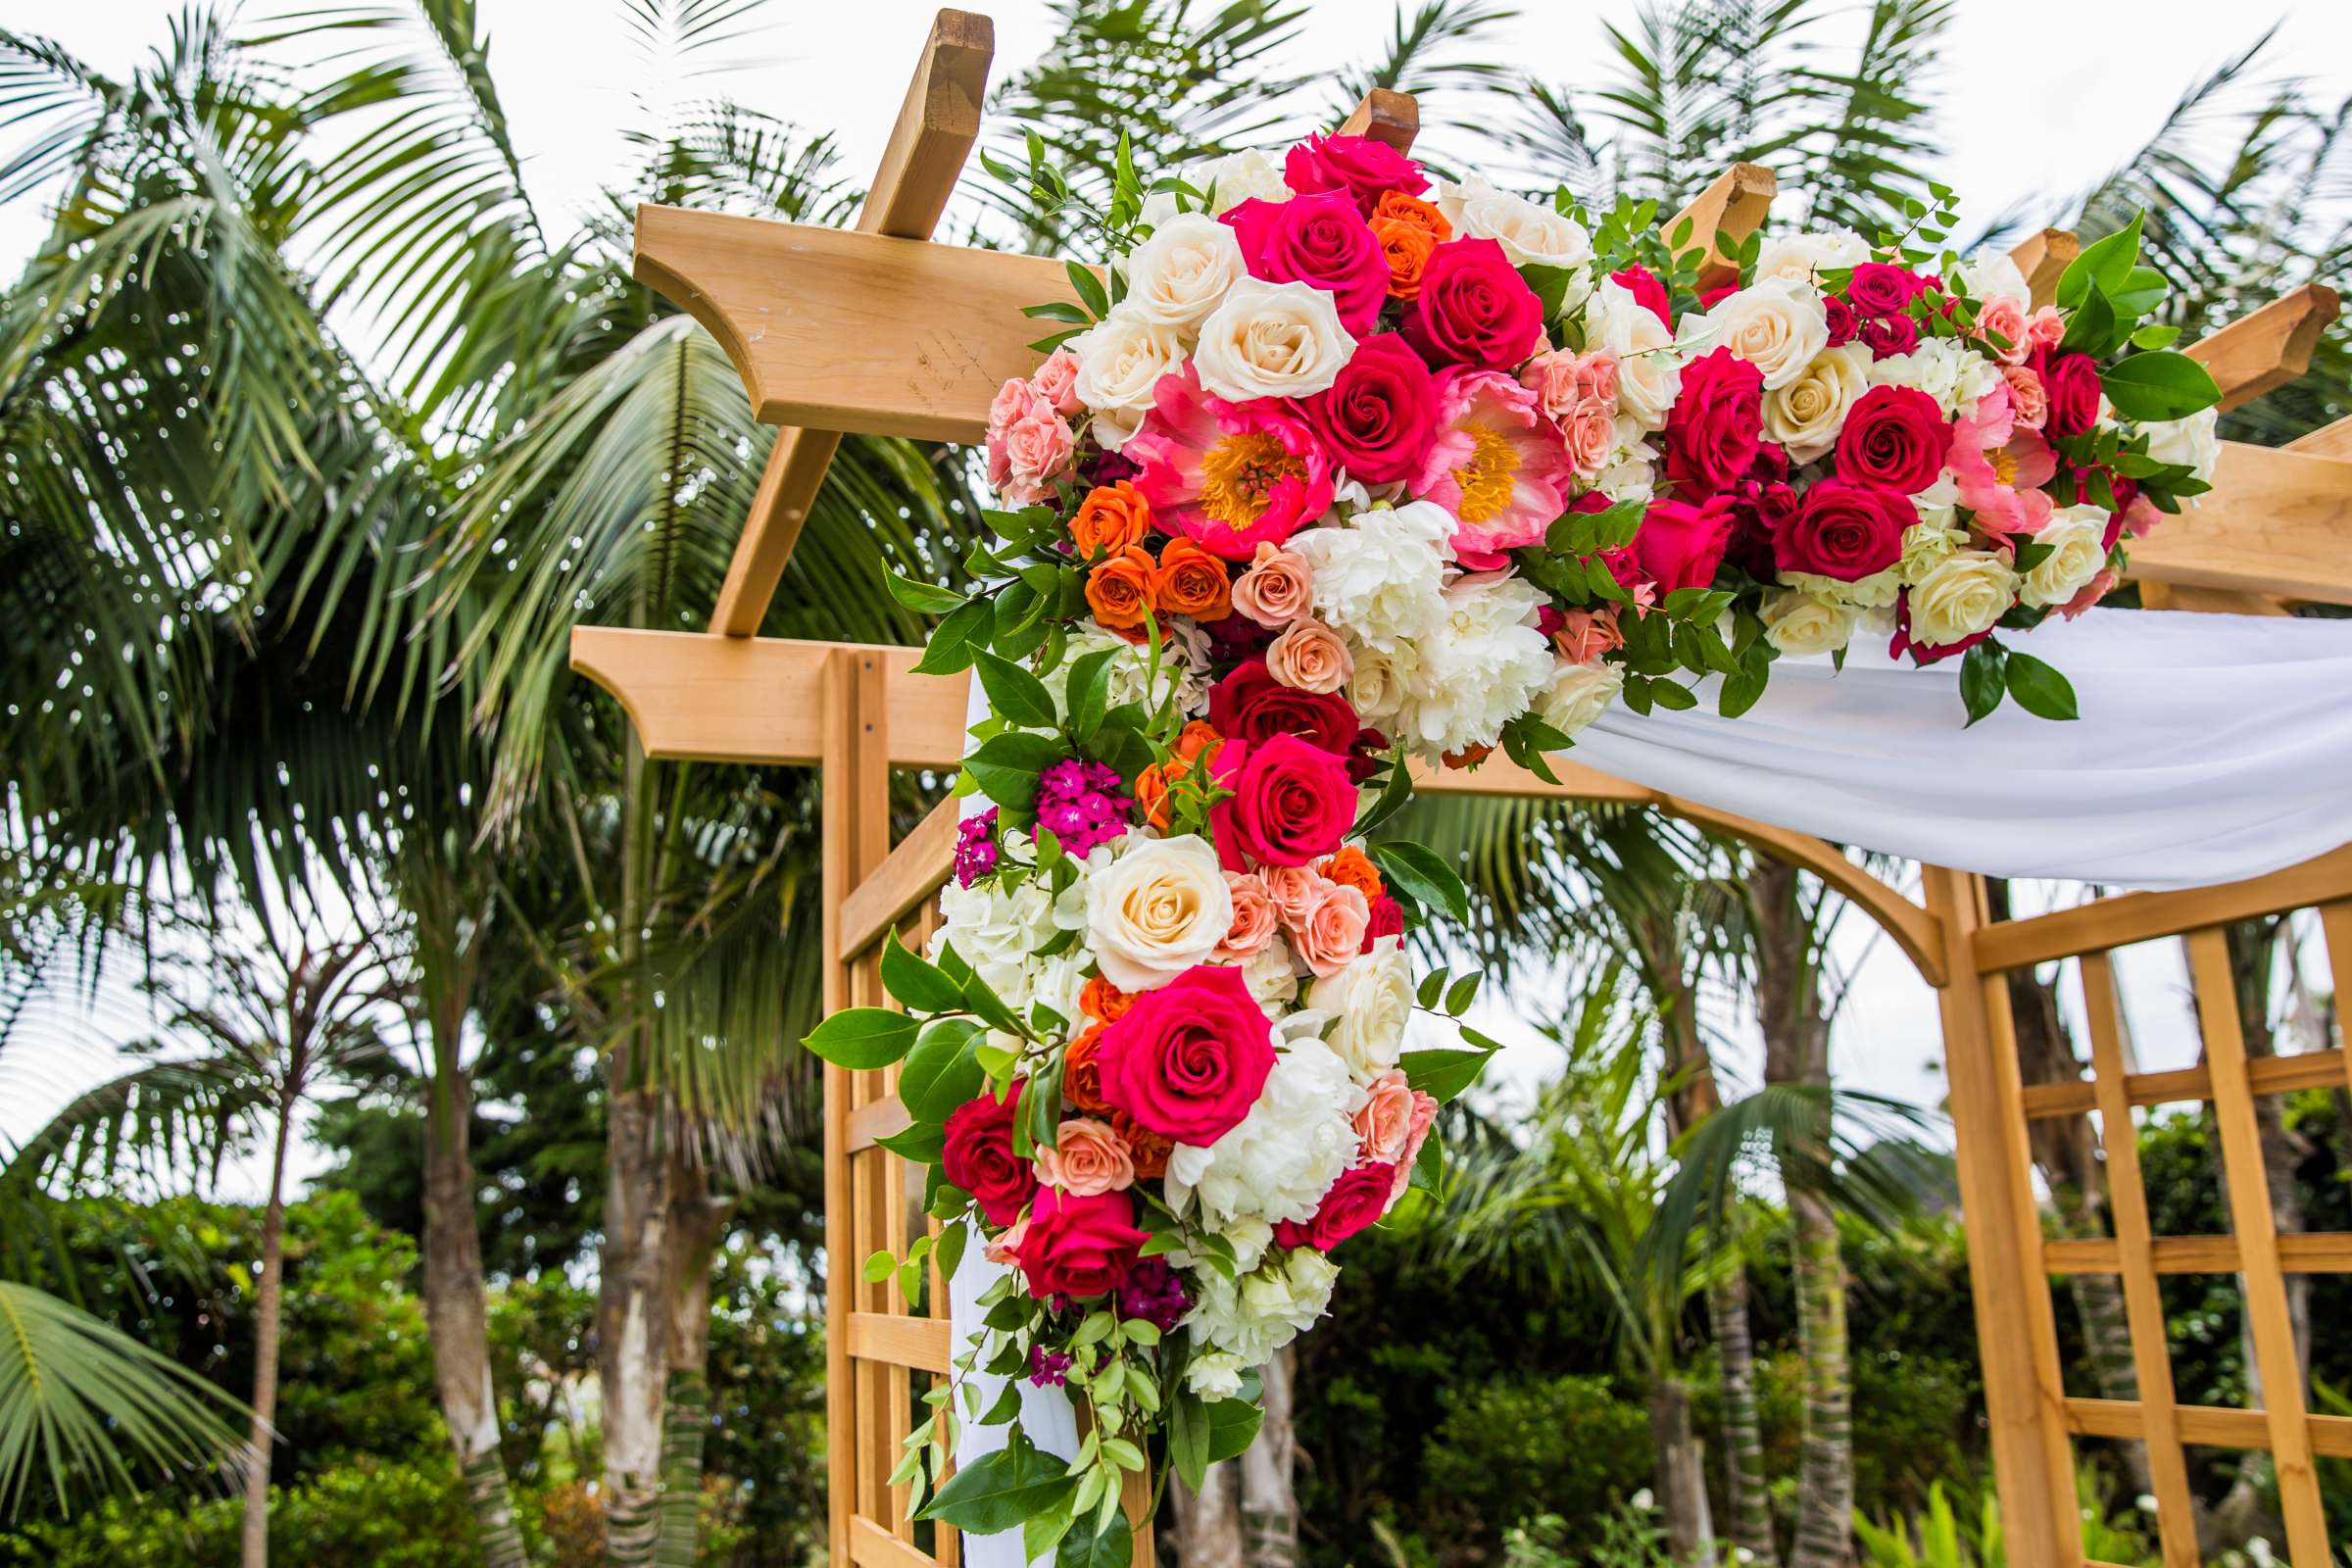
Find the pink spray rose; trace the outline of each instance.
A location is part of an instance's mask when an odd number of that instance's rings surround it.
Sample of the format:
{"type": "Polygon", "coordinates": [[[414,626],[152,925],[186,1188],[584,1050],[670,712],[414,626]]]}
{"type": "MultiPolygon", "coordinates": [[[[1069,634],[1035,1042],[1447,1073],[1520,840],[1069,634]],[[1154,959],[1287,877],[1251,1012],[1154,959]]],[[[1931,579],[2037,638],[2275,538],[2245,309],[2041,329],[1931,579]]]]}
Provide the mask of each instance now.
{"type": "Polygon", "coordinates": [[[1035,1162],[1041,1182],[1079,1198],[1123,1190],[1133,1185],[1136,1175],[1130,1151],[1108,1122],[1087,1117],[1070,1117],[1059,1124],[1054,1148],[1036,1150],[1035,1162]]]}
{"type": "Polygon", "coordinates": [[[1232,601],[1235,612],[1263,628],[1278,628],[1307,613],[1312,594],[1311,570],[1304,558],[1267,543],[1258,544],[1251,565],[1232,584],[1232,601]]]}
{"type": "Polygon", "coordinates": [[[1317,977],[1327,977],[1340,971],[1359,954],[1370,917],[1369,904],[1360,889],[1318,877],[1305,918],[1294,932],[1294,951],[1317,977]]]}
{"type": "Polygon", "coordinates": [[[1624,641],[1615,611],[1605,605],[1596,610],[1572,609],[1562,612],[1562,623],[1552,634],[1553,645],[1562,659],[1575,664],[1590,664],[1622,646],[1624,641]]]}
{"type": "Polygon", "coordinates": [[[1279,924],[1279,914],[1269,897],[1264,879],[1257,873],[1225,872],[1228,890],[1234,912],[1231,926],[1211,956],[1219,961],[1235,962],[1253,956],[1269,947],[1279,924]]]}
{"type": "Polygon", "coordinates": [[[1066,344],[1055,349],[1032,376],[1029,383],[1032,390],[1057,414],[1067,417],[1078,414],[1082,406],[1076,394],[1075,383],[1078,368],[1077,358],[1066,344]]]}

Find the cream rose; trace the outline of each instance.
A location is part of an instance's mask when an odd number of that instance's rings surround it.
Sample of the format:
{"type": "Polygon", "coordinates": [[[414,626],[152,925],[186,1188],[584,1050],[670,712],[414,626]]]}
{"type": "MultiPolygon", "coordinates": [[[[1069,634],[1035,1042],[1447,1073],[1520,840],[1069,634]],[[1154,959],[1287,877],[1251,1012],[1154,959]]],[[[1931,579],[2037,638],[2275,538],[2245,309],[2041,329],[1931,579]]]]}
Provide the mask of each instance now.
{"type": "Polygon", "coordinates": [[[1812,284],[1780,277],[1764,279],[1722,300],[1698,321],[1690,323],[1690,330],[1759,368],[1767,394],[1796,381],[1828,346],[1828,323],[1821,295],[1812,284]]]}
{"type": "Polygon", "coordinates": [[[1618,399],[1620,412],[1634,418],[1644,431],[1660,428],[1679,394],[1682,361],[1671,332],[1655,314],[1636,301],[1630,291],[1613,279],[1602,279],[1587,312],[1588,349],[1607,349],[1618,363],[1618,399]]]}
{"type": "Polygon", "coordinates": [[[2050,546],[2049,553],[2024,574],[2020,597],[2031,606],[2057,606],[2069,603],[2105,566],[2108,553],[2104,541],[2108,514],[2096,506],[2080,505],[2058,511],[2034,537],[2034,543],[2050,546]]]}
{"type": "Polygon", "coordinates": [[[1182,368],[1186,347],[1180,334],[1172,327],[1127,314],[1123,305],[1068,344],[1078,363],[1074,388],[1079,401],[1096,413],[1099,439],[1106,426],[1121,432],[1113,448],[1122,444],[1152,406],[1159,377],[1182,368]]]}
{"type": "Polygon", "coordinates": [[[1496,188],[1476,174],[1461,182],[1439,181],[1436,203],[1458,236],[1495,240],[1514,267],[1533,265],[1570,270],[1572,273],[1564,301],[1570,309],[1585,298],[1590,285],[1588,269],[1594,256],[1590,236],[1584,226],[1549,206],[1496,188]]]}
{"type": "Polygon", "coordinates": [[[1910,641],[1936,648],[1957,643],[1992,627],[2016,601],[2020,579],[2003,554],[1980,550],[1956,550],[1913,586],[1909,596],[1910,641]]]}
{"type": "Polygon", "coordinates": [[[2218,459],[2219,444],[2217,430],[2220,410],[2216,405],[2178,420],[2145,422],[2138,427],[2148,438],[2147,456],[2160,463],[2189,466],[2196,477],[2210,481],[2218,459]]]}
{"type": "Polygon", "coordinates": [[[1127,292],[1118,309],[1141,320],[1189,332],[1199,326],[1236,284],[1250,275],[1233,227],[1203,213],[1180,214],[1161,225],[1126,258],[1127,292]]]}
{"type": "Polygon", "coordinates": [[[1355,341],[1341,324],[1333,295],[1302,282],[1270,283],[1251,278],[1235,285],[1202,324],[1193,362],[1203,389],[1234,402],[1272,397],[1300,397],[1327,390],[1353,354],[1355,341]]]}
{"type": "Polygon", "coordinates": [[[1772,277],[1812,284],[1821,271],[1854,266],[1870,259],[1870,245],[1858,232],[1838,229],[1793,234],[1768,240],[1760,246],[1754,275],[1757,282],[1772,277]]]}
{"type": "Polygon", "coordinates": [[[1597,719],[1616,699],[1623,687],[1623,666],[1603,662],[1564,666],[1539,704],[1537,710],[1545,722],[1571,737],[1597,719]]]}
{"type": "Polygon", "coordinates": [[[1303,617],[1292,621],[1268,646],[1265,657],[1268,671],[1276,681],[1291,688],[1320,694],[1338,692],[1353,674],[1353,660],[1347,646],[1338,634],[1315,619],[1303,617]]]}
{"type": "Polygon", "coordinates": [[[1762,429],[1765,437],[1786,447],[1792,464],[1812,462],[1832,449],[1853,403],[1868,389],[1869,349],[1859,343],[1850,343],[1819,352],[1797,376],[1783,386],[1766,391],[1762,400],[1762,429]]]}
{"type": "Polygon", "coordinates": [[[1190,834],[1137,843],[1101,869],[1089,871],[1084,883],[1084,909],[1089,941],[1103,978],[1128,992],[1155,989],[1210,956],[1233,925],[1232,899],[1215,851],[1204,839],[1190,834]]]}
{"type": "Polygon", "coordinates": [[[1823,575],[1791,570],[1779,573],[1782,585],[1830,603],[1865,610],[1889,608],[1895,604],[1903,584],[1890,568],[1850,582],[1823,575]]]}
{"type": "Polygon", "coordinates": [[[1333,1014],[1339,1021],[1324,1042],[1347,1065],[1358,1083],[1368,1083],[1396,1065],[1414,1004],[1413,978],[1398,936],[1377,937],[1370,952],[1359,955],[1335,973],[1318,977],[1309,988],[1307,1004],[1311,1008],[1333,1014]]]}
{"type": "MultiPolygon", "coordinates": [[[[1186,165],[1179,172],[1180,177],[1207,200],[1207,213],[1218,216],[1251,197],[1280,203],[1292,196],[1279,167],[1262,151],[1251,149],[1186,165]]],[[[1139,220],[1155,228],[1179,215],[1174,195],[1156,192],[1146,197],[1139,220]]]]}
{"type": "Polygon", "coordinates": [[[1855,608],[1793,589],[1776,589],[1767,593],[1759,609],[1767,641],[1782,654],[1794,659],[1824,656],[1848,645],[1858,617],[1855,608]]]}
{"type": "Polygon", "coordinates": [[[1967,541],[1967,532],[1959,526],[1924,519],[1905,531],[1901,543],[1902,554],[1892,572],[1903,585],[1916,585],[1967,541]]]}

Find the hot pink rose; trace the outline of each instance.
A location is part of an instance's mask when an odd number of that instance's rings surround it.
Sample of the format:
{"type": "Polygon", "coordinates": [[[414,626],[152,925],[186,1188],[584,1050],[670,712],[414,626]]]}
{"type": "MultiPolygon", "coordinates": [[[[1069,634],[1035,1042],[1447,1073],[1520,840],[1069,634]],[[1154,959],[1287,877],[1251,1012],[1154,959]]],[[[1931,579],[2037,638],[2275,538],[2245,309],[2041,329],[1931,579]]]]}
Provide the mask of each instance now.
{"type": "Polygon", "coordinates": [[[1756,458],[1761,442],[1762,373],[1758,367],[1720,347],[1682,368],[1679,394],[1664,430],[1665,471],[1682,501],[1699,501],[1729,487],[1745,474],[1756,458]]]}
{"type": "Polygon", "coordinates": [[[2078,352],[2061,355],[2043,355],[2036,367],[2040,372],[2050,408],[2044,427],[2053,436],[2077,435],[2089,429],[2095,423],[2102,393],[2097,368],[2088,355],[2078,352]]]}
{"type": "Polygon", "coordinates": [[[1034,1167],[1013,1152],[1012,1125],[1023,1084],[1016,1081],[1012,1094],[1001,1103],[987,1091],[956,1109],[947,1117],[942,1164],[947,1181],[972,1195],[983,1215],[995,1226],[1011,1225],[1038,1189],[1034,1167]]]}
{"type": "Polygon", "coordinates": [[[1234,913],[1228,932],[1211,955],[1218,961],[1233,962],[1253,956],[1269,947],[1279,924],[1278,912],[1268,894],[1266,883],[1259,874],[1227,872],[1226,879],[1234,913]]]}
{"type": "Polygon", "coordinates": [[[1359,955],[1370,918],[1369,904],[1361,890],[1319,877],[1304,919],[1294,931],[1293,948],[1298,958],[1319,978],[1335,974],[1359,955]]]}
{"type": "Polygon", "coordinates": [[[1388,1209],[1397,1174],[1395,1167],[1385,1163],[1367,1163],[1344,1173],[1325,1194],[1314,1217],[1303,1225],[1286,1220],[1275,1227],[1275,1242],[1286,1248],[1309,1247],[1326,1252],[1377,1221],[1388,1209]]]}
{"type": "Polygon", "coordinates": [[[1652,312],[1663,325],[1672,326],[1669,296],[1664,284],[1652,271],[1641,266],[1631,266],[1612,274],[1612,279],[1630,292],[1636,304],[1652,312]]]}
{"type": "Polygon", "coordinates": [[[1919,291],[1921,279],[1906,269],[1888,263],[1865,262],[1854,267],[1845,294],[1846,299],[1856,313],[1866,317],[1893,315],[1904,311],[1919,291]]]}
{"type": "Polygon", "coordinates": [[[1907,315],[1865,318],[1861,322],[1858,333],[1859,340],[1869,347],[1875,361],[1914,352],[1920,341],[1920,324],[1907,315]]]}
{"type": "Polygon", "coordinates": [[[1234,228],[1250,272],[1271,282],[1300,281],[1332,294],[1342,322],[1351,335],[1361,337],[1372,331],[1387,294],[1391,274],[1385,254],[1350,196],[1342,190],[1298,195],[1280,204],[1252,198],[1230,209],[1221,220],[1234,228]]]}
{"type": "Polygon", "coordinates": [[[1226,751],[1242,748],[1247,752],[1231,776],[1218,781],[1235,792],[1211,808],[1211,827],[1220,858],[1228,870],[1245,870],[1253,862],[1271,865],[1300,865],[1336,850],[1355,818],[1356,793],[1344,759],[1291,735],[1279,735],[1258,747],[1228,740],[1226,751]]]}
{"type": "Polygon", "coordinates": [[[1717,494],[1696,505],[1677,500],[1652,501],[1634,539],[1633,549],[1642,570],[1654,581],[1660,593],[1710,585],[1730,540],[1737,514],[1732,497],[1717,494]]]}
{"type": "Polygon", "coordinates": [[[1394,332],[1364,336],[1329,390],[1302,400],[1301,410],[1335,465],[1365,484],[1385,484],[1407,478],[1418,472],[1437,430],[1438,386],[1423,361],[1394,332]]]}
{"type": "Polygon", "coordinates": [[[1138,995],[1122,1016],[1105,1026],[1097,1054],[1103,1100],[1147,1130],[1173,1141],[1205,1148],[1243,1121],[1261,1091],[1275,1060],[1269,1025],[1238,968],[1199,964],[1163,986],[1138,995]]]}
{"type": "Polygon", "coordinates": [[[1306,613],[1311,601],[1311,570],[1303,557],[1261,542],[1250,566],[1236,579],[1231,590],[1234,610],[1262,628],[1278,628],[1306,613]]]}
{"type": "Polygon", "coordinates": [[[1827,347],[1838,347],[1853,341],[1858,333],[1858,321],[1853,310],[1845,301],[1835,296],[1826,296],[1823,301],[1828,330],[1827,347]]]}
{"type": "Polygon", "coordinates": [[[1066,344],[1055,349],[1033,375],[1029,383],[1033,391],[1058,414],[1066,417],[1077,414],[1082,407],[1074,389],[1079,361],[1066,344]]]}
{"type": "Polygon", "coordinates": [[[1345,191],[1353,199],[1361,215],[1370,216],[1384,191],[1395,190],[1417,196],[1429,187],[1419,163],[1381,142],[1366,137],[1337,134],[1315,134],[1290,150],[1285,159],[1285,181],[1294,192],[1345,191]]]}
{"type": "Polygon", "coordinates": [[[1054,1149],[1039,1148],[1034,1158],[1039,1177],[1046,1185],[1079,1197],[1125,1190],[1133,1185],[1136,1174],[1131,1153],[1109,1123],[1090,1117],[1069,1117],[1059,1124],[1054,1149]]]}
{"type": "Polygon", "coordinates": [[[1615,611],[1605,606],[1596,610],[1571,609],[1563,613],[1561,626],[1553,633],[1552,641],[1561,658],[1572,663],[1591,664],[1608,653],[1622,647],[1624,641],[1615,611]]]}
{"type": "Polygon", "coordinates": [[[1127,1192],[1109,1192],[1084,1196],[1041,1188],[1017,1256],[1032,1297],[1041,1299],[1056,1296],[1083,1298],[1102,1295],[1124,1284],[1149,1234],[1134,1225],[1134,1201],[1127,1192]]]}
{"type": "Polygon", "coordinates": [[[1819,482],[1805,493],[1795,514],[1783,526],[1775,540],[1775,564],[1781,571],[1801,571],[1852,582],[1893,566],[1900,560],[1903,534],[1918,518],[1910,499],[1898,493],[1835,479],[1819,482]]]}
{"type": "Polygon", "coordinates": [[[1494,239],[1460,238],[1438,244],[1424,266],[1420,290],[1401,322],[1404,338],[1433,365],[1477,367],[1506,371],[1514,369],[1534,353],[1544,328],[1541,303],[1494,239]]]}
{"type": "Polygon", "coordinates": [[[1849,410],[1836,445],[1836,466],[1839,478],[1914,495],[1936,481],[1951,442],[1951,426],[1934,398],[1918,388],[1886,385],[1869,388],[1849,410]]]}
{"type": "Polygon", "coordinates": [[[1403,933],[1403,913],[1401,905],[1393,897],[1385,893],[1371,902],[1371,914],[1360,951],[1369,953],[1380,938],[1388,936],[1401,937],[1403,933]]]}

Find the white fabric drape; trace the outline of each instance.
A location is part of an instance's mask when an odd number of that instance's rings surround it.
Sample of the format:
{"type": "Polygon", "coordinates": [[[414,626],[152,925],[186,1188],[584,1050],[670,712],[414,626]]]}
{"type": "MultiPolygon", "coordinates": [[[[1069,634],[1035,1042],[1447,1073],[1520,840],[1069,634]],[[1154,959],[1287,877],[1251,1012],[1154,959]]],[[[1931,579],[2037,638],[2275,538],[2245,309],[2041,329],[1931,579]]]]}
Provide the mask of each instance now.
{"type": "Polygon", "coordinates": [[[2062,669],[2074,686],[2082,717],[2062,723],[2034,718],[2011,704],[1965,729],[1956,659],[1921,669],[1894,663],[1879,645],[1851,649],[1841,673],[1827,659],[1776,662],[1765,697],[1737,720],[1715,714],[1711,685],[1693,710],[1637,715],[1619,705],[1580,736],[1570,760],[1673,795],[1840,843],[1989,875],[2069,879],[2148,890],[2197,886],[2264,874],[2352,841],[2352,621],[2112,611],[2043,625],[2013,644],[2062,669]]]}
{"type": "MultiPolygon", "coordinates": [[[[1956,660],[1923,669],[1890,662],[1880,646],[1854,648],[1840,672],[1828,660],[1780,662],[1762,701],[1737,720],[1717,716],[1710,688],[1694,710],[1638,715],[1618,706],[1580,737],[1573,760],[1697,803],[1865,849],[1993,875],[2070,879],[2141,889],[2196,886],[2261,875],[2352,841],[2352,621],[2094,611],[2073,623],[2051,622],[2016,642],[2070,677],[2083,717],[2067,723],[2036,719],[2011,705],[1965,729],[1956,660]]],[[[1078,1444],[1073,1407],[1059,1390],[1023,1389],[1025,1428],[1041,1447],[1068,1456],[1078,1444]]],[[[969,1248],[950,1291],[957,1346],[980,1325],[976,1298],[1004,1271],[969,1248]]],[[[1024,1568],[1017,1533],[965,1542],[970,1568],[1024,1568]]],[[[1005,1429],[965,1425],[958,1456],[967,1462],[1003,1446],[1005,1429]]],[[[996,1398],[1002,1381],[981,1377],[984,1408],[996,1398]]],[[[985,698],[973,681],[971,719],[985,716],[985,698]]]]}

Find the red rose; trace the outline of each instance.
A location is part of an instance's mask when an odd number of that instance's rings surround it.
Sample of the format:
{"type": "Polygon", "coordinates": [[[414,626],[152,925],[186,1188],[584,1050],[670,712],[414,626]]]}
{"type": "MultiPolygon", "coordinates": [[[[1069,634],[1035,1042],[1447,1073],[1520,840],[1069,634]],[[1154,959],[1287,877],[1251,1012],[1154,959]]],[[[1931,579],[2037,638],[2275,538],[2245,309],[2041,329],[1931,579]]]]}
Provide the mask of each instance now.
{"type": "Polygon", "coordinates": [[[1138,995],[1120,1018],[1105,1027],[1096,1054],[1104,1101],[1148,1131],[1176,1142],[1206,1148],[1242,1121],[1257,1100],[1275,1060],[1269,1025],[1238,967],[1200,964],[1158,988],[1138,995]]]}
{"type": "Polygon", "coordinates": [[[1838,347],[1854,340],[1857,333],[1857,320],[1854,311],[1845,301],[1835,296],[1826,296],[1823,301],[1829,330],[1828,347],[1838,347]]]}
{"type": "Polygon", "coordinates": [[[1653,312],[1662,324],[1672,325],[1669,297],[1663,282],[1647,269],[1637,265],[1612,273],[1612,279],[1627,289],[1637,304],[1653,312]]]}
{"type": "Polygon", "coordinates": [[[1436,433],[1438,397],[1436,380],[1422,360],[1394,333],[1363,337],[1330,389],[1303,400],[1301,408],[1332,463],[1365,484],[1384,484],[1417,476],[1436,433]]]}
{"type": "Polygon", "coordinates": [[[1888,568],[1900,560],[1902,535],[1918,518],[1910,499],[1898,493],[1833,479],[1820,482],[1805,493],[1796,512],[1780,530],[1775,541],[1775,563],[1779,570],[1806,572],[1851,582],[1888,568]]]}
{"type": "Polygon", "coordinates": [[[1384,191],[1395,190],[1415,196],[1426,190],[1429,183],[1418,163],[1382,142],[1360,136],[1316,134],[1290,149],[1285,161],[1285,183],[1296,193],[1342,191],[1349,194],[1361,214],[1369,218],[1384,191]]]}
{"type": "Polygon", "coordinates": [[[1886,263],[1867,262],[1854,267],[1845,296],[1854,311],[1866,317],[1894,315],[1904,312],[1919,291],[1919,280],[1906,269],[1886,263]]]}
{"type": "Polygon", "coordinates": [[[1683,500],[1702,500],[1742,477],[1756,458],[1761,442],[1762,372],[1755,365],[1735,357],[1728,348],[1719,348],[1686,366],[1681,372],[1680,392],[1664,429],[1666,473],[1683,500]]]}
{"type": "Polygon", "coordinates": [[[1262,657],[1238,665],[1209,691],[1209,723],[1221,735],[1258,747],[1282,735],[1297,735],[1320,750],[1336,754],[1348,753],[1359,733],[1359,722],[1351,705],[1340,694],[1315,694],[1283,685],[1273,678],[1262,657]]]}
{"type": "Polygon", "coordinates": [[[2044,432],[2053,436],[2081,434],[2094,425],[2102,393],[2097,368],[2088,355],[2080,352],[2054,356],[2044,353],[2040,372],[2049,404],[2044,432]]]}
{"type": "Polygon", "coordinates": [[[1381,937],[1401,937],[1404,929],[1402,906],[1395,898],[1385,893],[1372,901],[1370,917],[1359,952],[1370,953],[1381,937]]]}
{"type": "Polygon", "coordinates": [[[1275,1226],[1275,1241],[1287,1249],[1309,1247],[1326,1252],[1372,1224],[1386,1212],[1396,1184],[1397,1166],[1392,1162],[1369,1162],[1345,1172],[1325,1194],[1313,1218],[1304,1224],[1285,1220],[1275,1226]]]}
{"type": "Polygon", "coordinates": [[[1717,304],[1740,291],[1740,284],[1735,279],[1709,289],[1700,290],[1696,297],[1699,311],[1709,311],[1717,304]]]}
{"type": "Polygon", "coordinates": [[[1778,533],[1794,514],[1800,503],[1796,492],[1785,483],[1752,479],[1742,481],[1731,494],[1735,505],[1735,524],[1727,558],[1751,576],[1769,580],[1773,570],[1773,549],[1778,533]]]}
{"type": "Polygon", "coordinates": [[[1642,569],[1662,593],[1684,588],[1709,586],[1730,541],[1737,514],[1733,497],[1717,494],[1696,505],[1675,500],[1655,500],[1648,507],[1631,547],[1642,569]]]}
{"type": "Polygon", "coordinates": [[[1337,850],[1355,817],[1356,794],[1345,758],[1320,749],[1294,735],[1279,735],[1259,746],[1241,748],[1230,742],[1218,759],[1218,784],[1235,792],[1211,807],[1210,825],[1220,858],[1228,871],[1243,872],[1251,861],[1268,865],[1298,866],[1337,850]],[[1245,753],[1229,773],[1226,754],[1238,749],[1245,753]]]}
{"type": "Polygon", "coordinates": [[[945,1125],[944,1173],[952,1184],[971,1194],[985,1218],[998,1227],[1011,1226],[1039,1187],[1032,1164],[1014,1154],[1012,1133],[1013,1120],[1024,1082],[1016,1081],[1008,1098],[1001,1103],[986,1092],[952,1112],[945,1125]]]}
{"type": "Polygon", "coordinates": [[[1233,207],[1220,220],[1234,228],[1250,274],[1273,282],[1301,281],[1333,294],[1342,324],[1358,338],[1372,331],[1387,294],[1391,274],[1384,251],[1350,198],[1343,191],[1322,191],[1277,203],[1251,198],[1233,207]]]}
{"type": "Polygon", "coordinates": [[[1992,635],[1996,627],[1988,627],[1951,644],[1930,645],[1913,642],[1910,637],[1909,589],[1905,588],[1898,595],[1896,603],[1896,627],[1889,644],[1889,658],[1908,658],[1921,666],[1959,655],[1992,635]]]}
{"type": "Polygon", "coordinates": [[[1874,360],[1881,360],[1897,355],[1907,354],[1916,349],[1920,340],[1920,324],[1906,314],[1866,318],[1860,323],[1858,338],[1871,350],[1874,360]]]}
{"type": "Polygon", "coordinates": [[[1502,370],[1512,369],[1531,356],[1543,329],[1543,305],[1493,239],[1463,238],[1437,245],[1424,267],[1420,290],[1403,319],[1401,331],[1414,348],[1435,365],[1463,365],[1502,370]]]}
{"type": "Polygon", "coordinates": [[[1884,385],[1869,389],[1852,405],[1836,444],[1836,467],[1839,478],[1914,495],[1936,482],[1952,442],[1951,424],[1935,399],[1917,388],[1884,385]]]}
{"type": "Polygon", "coordinates": [[[1042,1188],[1015,1254],[1033,1298],[1065,1297],[1081,1298],[1099,1296],[1124,1285],[1149,1234],[1134,1225],[1134,1200],[1127,1190],[1076,1197],[1053,1188],[1042,1188]]]}

